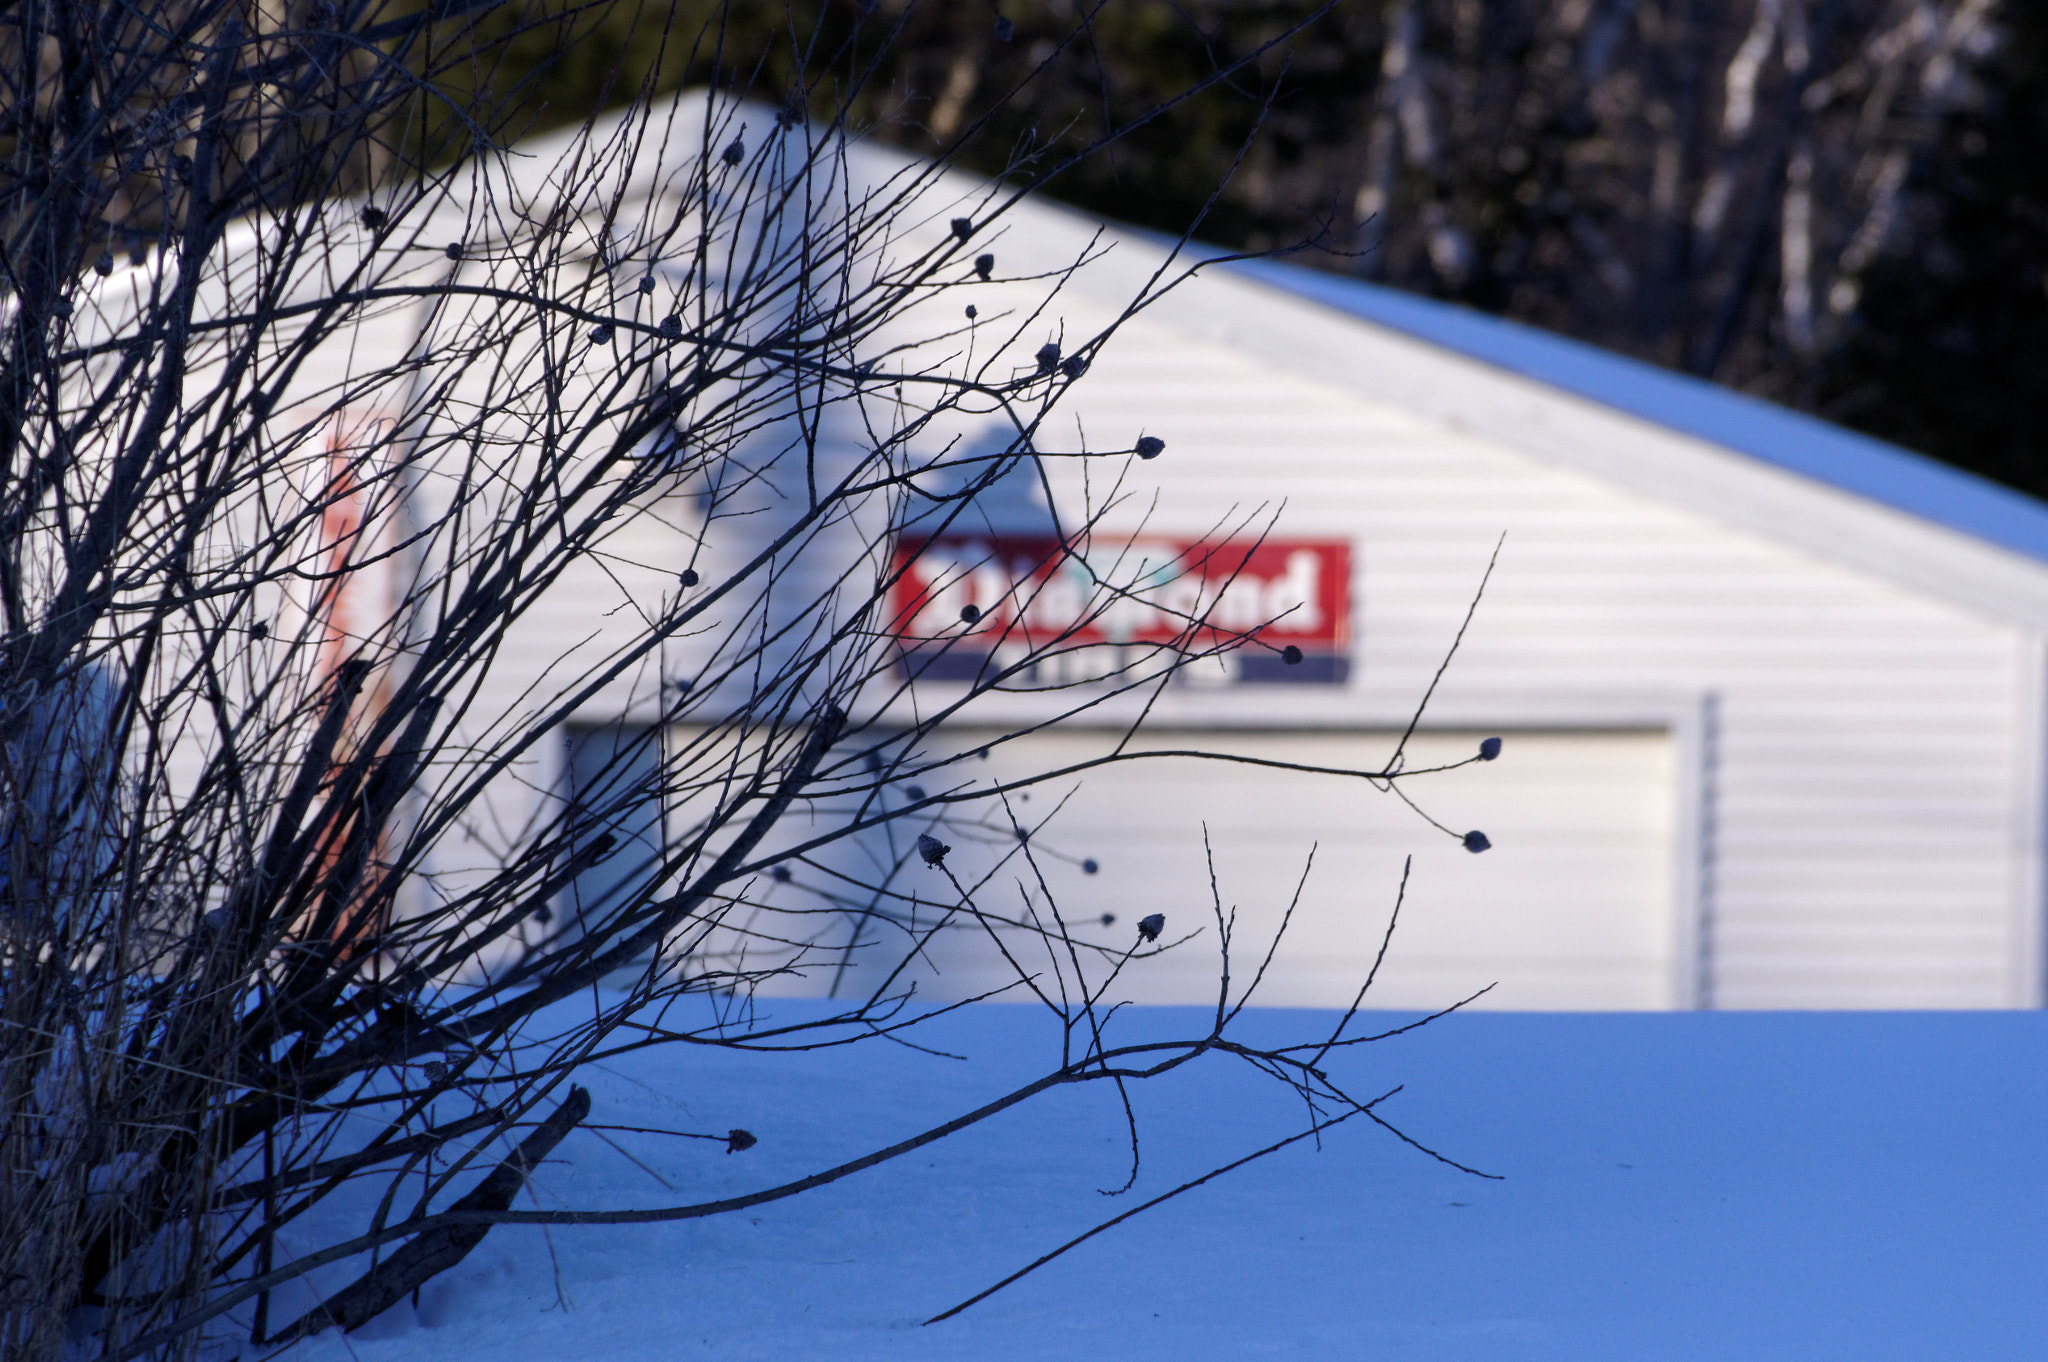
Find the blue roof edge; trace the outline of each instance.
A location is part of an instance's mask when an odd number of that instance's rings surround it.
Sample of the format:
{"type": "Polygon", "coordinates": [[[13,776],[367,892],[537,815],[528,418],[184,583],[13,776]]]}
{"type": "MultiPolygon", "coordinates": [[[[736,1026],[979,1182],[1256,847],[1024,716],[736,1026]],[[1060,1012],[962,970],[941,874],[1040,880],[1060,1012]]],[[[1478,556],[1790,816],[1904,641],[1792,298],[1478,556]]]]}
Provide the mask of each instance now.
{"type": "Polygon", "coordinates": [[[1229,271],[1618,410],[2041,561],[2048,562],[2048,503],[1922,455],[1759,398],[1473,309],[1281,261],[1253,260],[1228,263],[1229,271]]]}

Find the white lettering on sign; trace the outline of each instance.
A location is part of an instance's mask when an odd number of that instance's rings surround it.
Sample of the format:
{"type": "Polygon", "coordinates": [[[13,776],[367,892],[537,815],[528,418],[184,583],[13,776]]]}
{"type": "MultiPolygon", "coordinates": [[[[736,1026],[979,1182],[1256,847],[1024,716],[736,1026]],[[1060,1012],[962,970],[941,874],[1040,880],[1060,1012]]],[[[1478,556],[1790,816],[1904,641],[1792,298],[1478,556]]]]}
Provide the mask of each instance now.
{"type": "Polygon", "coordinates": [[[1238,654],[1234,677],[1246,681],[1340,682],[1348,677],[1350,548],[1344,541],[1186,541],[1144,538],[1077,554],[1052,537],[949,536],[899,544],[895,564],[900,575],[890,598],[890,614],[907,654],[923,660],[925,677],[955,679],[978,674],[998,651],[1020,657],[1037,649],[1146,644],[1238,654]],[[1293,662],[1282,656],[1291,644],[1293,662]]]}

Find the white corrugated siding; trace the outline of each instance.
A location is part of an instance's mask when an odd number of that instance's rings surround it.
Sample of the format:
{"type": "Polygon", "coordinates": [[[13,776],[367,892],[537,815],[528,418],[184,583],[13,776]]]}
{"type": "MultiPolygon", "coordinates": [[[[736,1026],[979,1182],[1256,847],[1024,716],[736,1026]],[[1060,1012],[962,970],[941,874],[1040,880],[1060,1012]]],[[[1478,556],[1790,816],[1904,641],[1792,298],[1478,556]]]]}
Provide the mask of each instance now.
{"type": "MultiPolygon", "coordinates": [[[[2030,936],[2034,903],[2037,643],[2029,631],[1486,440],[1142,320],[1130,324],[1076,392],[1072,409],[1098,445],[1144,429],[1168,440],[1164,458],[1134,467],[1131,499],[1164,534],[1206,531],[1229,506],[1279,508],[1281,535],[1349,537],[1355,545],[1355,680],[1337,703],[1288,686],[1241,692],[1210,707],[1272,726],[1298,710],[1338,729],[1382,726],[1419,698],[1456,630],[1495,542],[1506,535],[1496,575],[1438,701],[1462,723],[1511,729],[1560,704],[1594,728],[1635,721],[1626,713],[1603,717],[1601,696],[1661,696],[1675,715],[1713,698],[1717,721],[1695,757],[1673,761],[1681,858],[1680,933],[1702,930],[1700,1000],[1721,1007],[1986,1007],[2034,1002],[2030,936]]],[[[522,630],[536,659],[589,635],[631,629],[616,579],[652,594],[688,549],[653,517],[615,542],[610,572],[580,568],[522,630]]],[[[1487,974],[1476,955],[1427,957],[1422,927],[1399,945],[1375,994],[1390,1005],[1441,1002],[1457,981],[1487,974]]],[[[1554,980],[1567,977],[1552,948],[1570,945],[1587,980],[1627,954],[1559,926],[1555,941],[1527,943],[1554,980]]],[[[1216,786],[1210,823],[1234,845],[1246,846],[1245,802],[1216,786]]],[[[1337,992],[1305,966],[1265,1001],[1325,1002],[1337,992]]],[[[1571,988],[1517,987],[1524,1006],[1579,1006],[1571,988]]],[[[1096,305],[1076,296],[1064,312],[1070,335],[1104,319],[1096,305]]],[[[1591,787],[1562,773],[1553,792],[1528,796],[1571,804],[1591,787]]],[[[1384,906],[1392,889],[1383,867],[1361,887],[1361,901],[1384,906]]],[[[509,709],[525,680],[508,667],[491,688],[509,709]]],[[[1278,894],[1278,882],[1240,890],[1241,903],[1278,894]]],[[[1643,1007],[1684,1003],[1683,991],[1642,998],[1643,1007]]],[[[1489,883],[1478,862],[1444,871],[1489,883]]],[[[1136,528],[1135,512],[1111,511],[1108,524],[1136,528]]],[[[1418,826],[1407,846],[1428,849],[1435,835],[1418,826]]],[[[1203,722],[1204,705],[1190,701],[1181,721],[1203,722]]],[[[1392,858],[1399,820],[1384,831],[1392,858]]]]}
{"type": "Polygon", "coordinates": [[[1281,534],[1350,536],[1356,544],[1358,703],[1376,712],[1414,702],[1448,645],[1496,539],[1507,536],[1493,583],[1441,694],[1468,715],[1494,704],[1506,724],[1531,700],[1633,691],[1718,699],[1706,823],[1709,1000],[1727,1007],[1971,1007],[2027,1004],[2035,986],[2025,962],[2031,878],[2037,643],[2027,631],[1486,441],[1142,321],[1127,326],[1075,403],[1091,432],[1153,431],[1168,440],[1167,456],[1137,470],[1137,502],[1159,493],[1153,527],[1169,533],[1208,526],[1225,506],[1286,502],[1281,534]]]}
{"type": "MultiPolygon", "coordinates": [[[[1356,623],[1353,683],[1337,697],[1288,686],[1164,704],[1173,724],[1381,730],[1416,702],[1450,642],[1494,544],[1505,534],[1498,572],[1438,702],[1459,724],[1530,732],[1565,711],[1579,731],[1639,727],[1647,710],[1671,723],[1675,948],[1705,972],[1673,993],[1725,1007],[1987,1007],[2038,1003],[2041,640],[2037,628],[1933,584],[1985,574],[1979,549],[1914,541],[1912,564],[1891,577],[1873,557],[1885,517],[1845,494],[1795,480],[1760,490],[1756,516],[1728,510],[1728,479],[1713,484],[1727,519],[1694,508],[1694,484],[1632,487],[1529,452],[1500,427],[1497,392],[1489,437],[1329,377],[1326,356],[1302,355],[1321,380],[1214,340],[1199,283],[1155,317],[1129,321],[1040,440],[1048,450],[1073,445],[1077,420],[1094,448],[1124,446],[1141,430],[1167,439],[1166,457],[1133,467],[1109,525],[1179,534],[1209,531],[1228,507],[1282,509],[1278,533],[1354,541],[1356,623]],[[1781,523],[1804,505],[1820,524],[1879,525],[1849,555],[1740,526],[1781,523]]],[[[622,591],[660,593],[688,551],[679,534],[651,520],[624,533],[606,572],[584,565],[528,621],[479,714],[515,710],[532,666],[594,632],[617,637],[633,623],[622,591]]],[[[1089,334],[1112,314],[1079,290],[1065,295],[1022,345],[1089,334]]],[[[1396,955],[1378,992],[1386,1000],[1437,1002],[1450,978],[1419,958],[1404,975],[1396,955]]],[[[1038,245],[996,243],[1001,259],[1066,247],[1060,214],[1032,209],[1019,224],[1041,234],[1038,245]]],[[[1209,820],[1236,845],[1250,846],[1246,808],[1226,786],[1209,820]]],[[[1537,411],[1549,449],[1587,417],[1555,401],[1537,411]]],[[[1273,294],[1268,330],[1312,317],[1327,331],[1331,314],[1273,294]]],[[[1604,947],[1564,929],[1531,949],[1569,946],[1596,972],[1604,947]]],[[[1588,784],[1561,774],[1544,801],[1583,800],[1588,784]]],[[[1000,316],[1007,291],[993,284],[981,295],[983,316],[1000,316]]],[[[1378,878],[1360,894],[1380,906],[1392,890],[1378,878]]],[[[1240,901],[1271,899],[1279,883],[1241,890],[1240,901]]],[[[624,683],[592,708],[624,708],[624,683]]]]}
{"type": "MultiPolygon", "coordinates": [[[[1478,856],[1423,824],[1398,798],[1362,781],[1184,758],[1120,762],[1038,788],[1010,806],[1031,835],[1034,864],[1026,864],[998,808],[986,831],[960,830],[949,865],[992,913],[1021,915],[1025,901],[1050,924],[1046,892],[1082,941],[1117,952],[1136,944],[1135,922],[1147,913],[1165,913],[1172,950],[1124,965],[1107,1000],[1213,1004],[1221,968],[1216,898],[1233,924],[1233,998],[1253,979],[1299,883],[1300,899],[1254,1001],[1341,1008],[1351,1004],[1382,946],[1409,856],[1414,860],[1398,925],[1367,1003],[1374,1007],[1437,1008],[1494,985],[1477,1006],[1518,1009],[1665,1009],[1680,1003],[1686,939],[1677,915],[1675,766],[1668,734],[1650,731],[1508,733],[1501,757],[1409,785],[1428,814],[1456,830],[1484,829],[1495,845],[1478,856]]],[[[1394,751],[1399,731],[1248,732],[1159,729],[1135,748],[1201,748],[1273,761],[1374,769],[1394,751]]],[[[1116,733],[1065,728],[1002,744],[994,732],[957,735],[964,748],[991,741],[990,757],[957,767],[962,778],[1007,781],[1103,756],[1117,745],[1116,733]]],[[[1012,976],[976,928],[941,935],[926,951],[935,968],[919,972],[920,994],[959,999],[1000,987],[1012,976]]],[[[1420,733],[1406,750],[1411,767],[1447,764],[1471,757],[1483,732],[1420,733]]],[[[1013,931],[1010,948],[1056,997],[1044,944],[1013,931]]],[[[1091,982],[1103,980],[1115,958],[1082,953],[1081,967],[1091,982]]],[[[904,883],[910,890],[938,877],[917,866],[904,883]]]]}

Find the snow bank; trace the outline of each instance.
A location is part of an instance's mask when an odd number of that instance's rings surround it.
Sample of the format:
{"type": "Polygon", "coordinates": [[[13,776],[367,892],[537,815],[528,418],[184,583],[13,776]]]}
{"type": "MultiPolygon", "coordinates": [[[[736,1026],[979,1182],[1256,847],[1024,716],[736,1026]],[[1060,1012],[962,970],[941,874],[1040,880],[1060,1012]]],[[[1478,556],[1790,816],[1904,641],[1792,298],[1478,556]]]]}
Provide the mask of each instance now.
{"type": "MultiPolygon", "coordinates": [[[[1108,1088],[1058,1093],[905,1160],[796,1199],[711,1221],[619,1228],[498,1228],[458,1270],[350,1337],[328,1334],[290,1351],[289,1362],[566,1362],[571,1359],[1232,1359],[1248,1357],[1454,1359],[2036,1359],[2048,1337],[2048,1016],[2039,1013],[1465,1015],[1349,1054],[1334,1073],[1361,1095],[1407,1085],[1380,1110],[1410,1135],[1503,1180],[1461,1175],[1360,1121],[1228,1176],[1110,1231],[950,1322],[920,1324],[1104,1218],[1287,1133],[1302,1116],[1279,1088],[1219,1059],[1137,1090],[1144,1159],[1135,1191],[1104,1198],[1128,1173],[1121,1112],[1108,1088]]],[[[570,1137],[535,1189],[540,1205],[678,1204],[768,1186],[912,1133],[1056,1062],[1056,1034],[1033,1008],[981,1005],[919,1037],[973,1057],[971,1065],[885,1043],[786,1058],[669,1049],[585,1071],[597,1123],[756,1132],[758,1148],[613,1133],[646,1172],[585,1131],[570,1137]]],[[[1301,1037],[1330,1026],[1324,1014],[1272,1011],[1245,1017],[1254,1033],[1301,1037]]],[[[1128,1029],[1198,1029],[1198,1013],[1151,1008],[1120,1022],[1128,1029]]],[[[357,1271],[344,1264],[320,1275],[329,1290],[357,1271]]]]}

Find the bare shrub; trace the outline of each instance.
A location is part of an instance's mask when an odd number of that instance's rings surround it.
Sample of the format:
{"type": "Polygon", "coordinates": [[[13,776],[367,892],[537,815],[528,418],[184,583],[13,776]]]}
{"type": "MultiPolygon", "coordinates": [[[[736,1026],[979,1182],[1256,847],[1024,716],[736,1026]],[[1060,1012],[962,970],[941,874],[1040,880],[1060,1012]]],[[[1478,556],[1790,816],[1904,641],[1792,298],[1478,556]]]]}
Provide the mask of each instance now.
{"type": "Polygon", "coordinates": [[[41,6],[6,21],[5,364],[0,373],[0,698],[6,717],[0,1016],[0,1276],[8,1357],[56,1357],[70,1334],[107,1359],[189,1348],[207,1321],[229,1317],[271,1342],[364,1321],[460,1258],[494,1225],[703,1217],[798,1193],[896,1157],[1058,1085],[1137,1080],[1215,1052],[1239,1056],[1308,1098],[1313,1121],[1370,1113],[1320,1067],[1345,1034],[1254,1052],[1227,1033],[1256,980],[1231,975],[1226,914],[1214,1024],[1175,1044],[1116,1045],[1102,1007],[1119,974],[1187,933],[1148,914],[1121,943],[1073,932],[1045,894],[1012,908],[994,876],[1032,880],[1042,854],[1006,802],[1031,779],[994,787],[966,776],[945,735],[1000,692],[1044,688],[1070,710],[1156,690],[1198,660],[1274,644],[1210,617],[1229,573],[1198,581],[1168,639],[1104,652],[1080,630],[1158,580],[1162,565],[1100,532],[1107,496],[1066,502],[1053,552],[1088,581],[1049,628],[1028,601],[925,628],[899,608],[901,575],[998,488],[1156,456],[1158,439],[1122,431],[1100,450],[1052,447],[1045,419],[1118,327],[1175,278],[1155,277],[1109,327],[1049,343],[1042,309],[1061,277],[1016,278],[989,246],[1020,190],[870,151],[832,114],[826,77],[778,109],[691,95],[508,149],[487,105],[449,106],[440,75],[485,57],[449,13],[342,3],[266,11],[218,0],[41,6]],[[896,1033],[928,1014],[905,973],[936,933],[979,935],[1065,1028],[1066,1062],[999,1101],[839,1167],[722,1203],[548,1212],[509,1209],[528,1172],[588,1114],[577,1065],[646,1043],[809,1049],[896,1033]],[[792,1027],[760,1020],[748,1000],[859,956],[836,1013],[792,1027]],[[314,1268],[396,1244],[311,1310],[273,1313],[270,1293],[314,1268]],[[648,1010],[691,993],[731,1000],[715,1025],[666,1028],[648,1010]],[[336,1207],[365,1208],[312,1253],[282,1253],[278,1231],[344,1223],[336,1207]],[[949,845],[993,831],[1007,850],[969,878],[949,845]],[[912,687],[932,667],[953,667],[951,688],[912,687]],[[573,1025],[550,1006],[596,997],[573,1025]]]}

